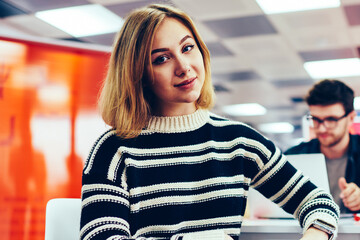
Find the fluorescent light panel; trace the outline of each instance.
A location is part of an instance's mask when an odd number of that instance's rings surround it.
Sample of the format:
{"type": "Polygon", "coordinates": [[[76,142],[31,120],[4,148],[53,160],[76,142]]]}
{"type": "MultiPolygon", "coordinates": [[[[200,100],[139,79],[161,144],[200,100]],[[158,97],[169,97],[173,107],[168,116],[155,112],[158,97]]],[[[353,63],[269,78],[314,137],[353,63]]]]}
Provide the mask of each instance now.
{"type": "Polygon", "coordinates": [[[61,30],[75,37],[80,37],[103,34],[114,32],[117,32],[121,27],[123,23],[123,19],[118,16],[104,7],[98,4],[89,4],[91,5],[86,5],[42,11],[35,13],[36,17],[61,30]]]}
{"type": "Polygon", "coordinates": [[[310,10],[316,9],[331,8],[339,7],[340,5],[340,0],[256,0],[258,4],[266,14],[272,14],[290,12],[310,10]]]}
{"type": "Polygon", "coordinates": [[[278,134],[283,133],[292,133],[294,130],[294,126],[291,124],[287,122],[277,122],[273,123],[269,123],[261,124],[259,126],[259,130],[266,133],[274,133],[278,134]]]}
{"type": "Polygon", "coordinates": [[[311,77],[316,79],[325,78],[347,77],[354,76],[360,76],[360,60],[357,58],[349,58],[347,59],[340,59],[320,61],[313,61],[304,63],[304,67],[305,69],[311,77]]]}
{"type": "Polygon", "coordinates": [[[247,103],[245,104],[238,104],[225,106],[222,108],[225,113],[232,116],[255,116],[262,115],[266,114],[266,109],[262,106],[260,104],[254,103],[247,103]]]}

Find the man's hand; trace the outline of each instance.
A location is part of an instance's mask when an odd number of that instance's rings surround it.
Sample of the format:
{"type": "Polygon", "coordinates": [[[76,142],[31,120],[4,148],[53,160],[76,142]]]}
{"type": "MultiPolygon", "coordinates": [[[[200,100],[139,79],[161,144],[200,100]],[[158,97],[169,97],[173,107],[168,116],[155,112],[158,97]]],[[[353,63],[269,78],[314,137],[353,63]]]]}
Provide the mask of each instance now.
{"type": "Polygon", "coordinates": [[[328,234],[320,230],[313,227],[309,227],[305,232],[303,236],[300,240],[328,240],[329,238],[328,234]]]}
{"type": "Polygon", "coordinates": [[[338,184],[341,190],[340,197],[342,200],[345,206],[352,211],[356,211],[360,210],[360,188],[354,183],[347,183],[345,179],[346,178],[341,177],[338,181],[338,184]]]}

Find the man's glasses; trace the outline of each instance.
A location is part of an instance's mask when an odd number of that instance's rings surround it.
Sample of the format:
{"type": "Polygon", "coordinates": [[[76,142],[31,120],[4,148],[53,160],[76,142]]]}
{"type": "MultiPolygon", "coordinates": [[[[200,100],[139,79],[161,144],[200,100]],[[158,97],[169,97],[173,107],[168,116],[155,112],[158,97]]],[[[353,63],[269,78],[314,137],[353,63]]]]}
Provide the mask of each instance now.
{"type": "Polygon", "coordinates": [[[306,118],[309,122],[311,127],[315,128],[319,128],[322,123],[327,129],[331,129],[336,127],[338,123],[338,121],[344,118],[349,114],[347,113],[344,114],[344,115],[338,118],[334,117],[328,117],[324,119],[320,119],[309,114],[306,117],[306,118]]]}

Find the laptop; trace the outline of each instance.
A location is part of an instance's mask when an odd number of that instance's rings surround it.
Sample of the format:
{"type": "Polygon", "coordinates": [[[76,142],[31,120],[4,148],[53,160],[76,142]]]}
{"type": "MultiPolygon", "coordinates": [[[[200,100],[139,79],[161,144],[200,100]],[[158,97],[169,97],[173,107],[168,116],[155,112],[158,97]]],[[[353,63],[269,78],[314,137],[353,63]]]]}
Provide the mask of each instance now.
{"type": "MultiPolygon", "coordinates": [[[[323,154],[319,153],[320,154],[306,154],[286,155],[289,162],[296,168],[302,171],[304,175],[309,176],[311,181],[317,186],[321,188],[328,193],[330,193],[327,171],[326,167],[325,158],[323,154]]],[[[247,211],[250,218],[275,218],[284,219],[288,218],[293,219],[294,217],[290,214],[286,212],[277,205],[270,200],[266,198],[256,190],[250,187],[248,198],[248,207],[247,211]]]]}

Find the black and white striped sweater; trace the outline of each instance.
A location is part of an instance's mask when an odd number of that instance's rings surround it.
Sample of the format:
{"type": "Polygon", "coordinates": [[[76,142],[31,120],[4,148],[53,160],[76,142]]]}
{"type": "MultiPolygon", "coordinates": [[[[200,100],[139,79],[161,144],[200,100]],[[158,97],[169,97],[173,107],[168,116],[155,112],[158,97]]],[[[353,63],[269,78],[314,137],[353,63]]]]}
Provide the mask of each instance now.
{"type": "Polygon", "coordinates": [[[269,140],[247,125],[219,117],[205,110],[199,110],[192,114],[179,117],[152,117],[148,126],[136,139],[121,139],[111,130],[103,134],[94,145],[85,165],[83,173],[81,227],[80,240],[131,239],[180,239],[190,233],[201,232],[208,239],[212,239],[220,230],[232,236],[239,236],[245,210],[249,186],[255,188],[299,219],[301,225],[305,230],[316,218],[337,226],[338,208],[329,195],[317,188],[305,177],[288,163],[277,147],[269,140]]]}

